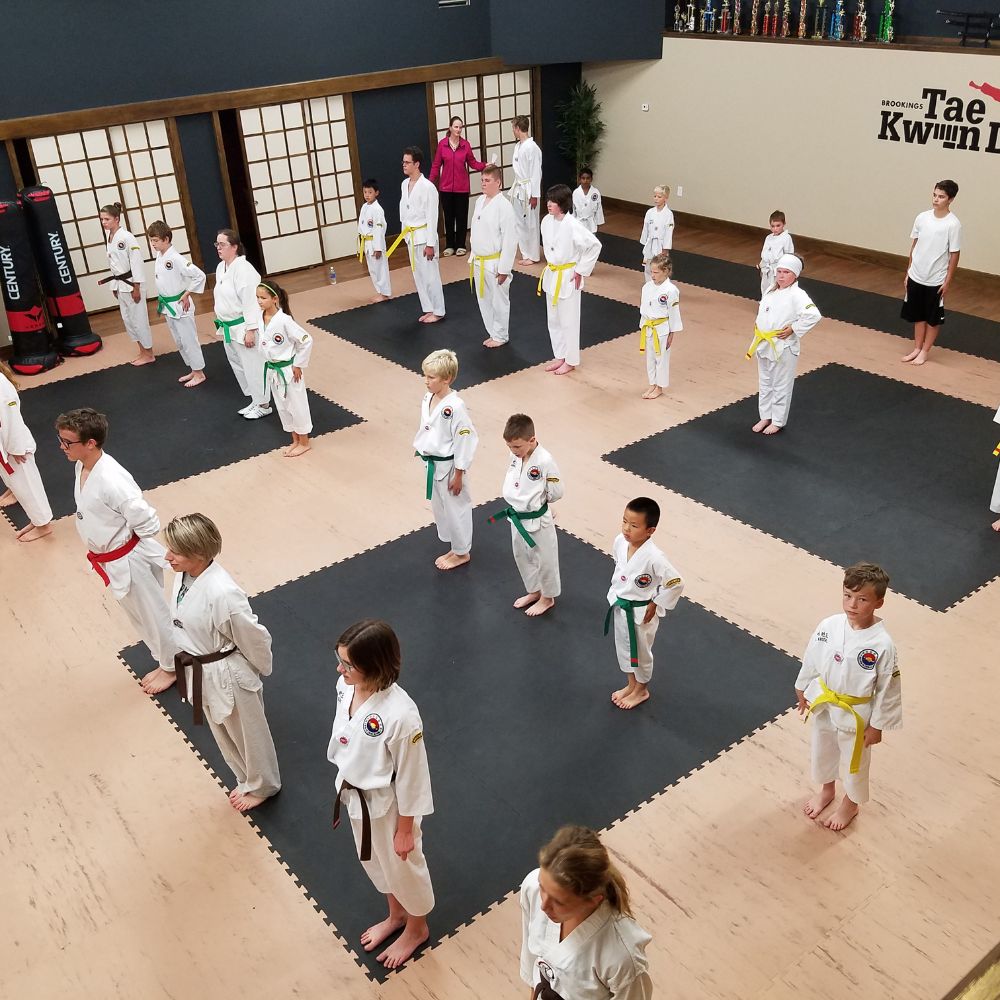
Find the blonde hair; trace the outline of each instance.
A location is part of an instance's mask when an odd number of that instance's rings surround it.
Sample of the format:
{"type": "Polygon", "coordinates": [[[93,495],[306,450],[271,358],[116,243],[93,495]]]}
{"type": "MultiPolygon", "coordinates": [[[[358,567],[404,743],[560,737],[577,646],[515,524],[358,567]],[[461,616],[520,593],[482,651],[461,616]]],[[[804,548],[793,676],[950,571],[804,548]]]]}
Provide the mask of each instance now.
{"type": "Polygon", "coordinates": [[[16,379],[12,370],[7,364],[0,360],[0,374],[4,375],[16,390],[20,388],[19,384],[16,379]]]}
{"type": "Polygon", "coordinates": [[[671,276],[673,267],[670,252],[664,251],[654,256],[650,261],[650,267],[664,270],[668,277],[671,276]]]}
{"type": "Polygon", "coordinates": [[[560,887],[579,897],[587,898],[602,894],[611,907],[623,916],[632,917],[627,886],[619,870],[612,864],[609,854],[594,831],[583,826],[563,826],[539,852],[539,864],[560,887]]]}
{"type": "Polygon", "coordinates": [[[207,516],[198,513],[174,517],[164,530],[164,536],[171,551],[188,558],[200,558],[210,562],[218,556],[222,548],[222,538],[218,528],[207,516]]]}
{"type": "Polygon", "coordinates": [[[424,359],[421,366],[423,372],[434,377],[441,377],[453,382],[457,376],[459,368],[457,353],[449,349],[442,349],[433,352],[424,359]]]}
{"type": "Polygon", "coordinates": [[[663,193],[665,197],[669,198],[671,188],[667,185],[656,185],[653,189],[654,195],[657,191],[663,193]]]}

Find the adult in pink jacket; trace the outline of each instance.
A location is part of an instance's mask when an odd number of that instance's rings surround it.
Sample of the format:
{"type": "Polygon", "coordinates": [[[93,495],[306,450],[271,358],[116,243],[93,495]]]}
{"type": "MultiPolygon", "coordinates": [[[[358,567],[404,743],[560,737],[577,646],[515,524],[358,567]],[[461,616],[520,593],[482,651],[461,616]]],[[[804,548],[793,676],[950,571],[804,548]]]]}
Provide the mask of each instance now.
{"type": "Polygon", "coordinates": [[[445,224],[445,247],[441,256],[465,255],[470,191],[469,170],[482,171],[487,164],[476,159],[470,144],[462,135],[464,123],[460,116],[451,117],[448,131],[438,144],[429,179],[438,186],[445,224]]]}

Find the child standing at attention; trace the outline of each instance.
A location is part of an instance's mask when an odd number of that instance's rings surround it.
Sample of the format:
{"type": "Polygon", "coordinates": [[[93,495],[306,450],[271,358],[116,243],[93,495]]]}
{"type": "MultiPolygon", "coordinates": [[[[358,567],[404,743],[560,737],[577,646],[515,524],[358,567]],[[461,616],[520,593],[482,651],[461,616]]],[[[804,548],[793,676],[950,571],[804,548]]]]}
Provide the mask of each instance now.
{"type": "Polygon", "coordinates": [[[574,216],[593,233],[597,232],[599,226],[605,223],[600,192],[592,183],[593,179],[593,174],[589,167],[585,167],[579,171],[579,185],[573,192],[572,200],[574,216]]]}
{"type": "Polygon", "coordinates": [[[513,555],[527,592],[513,603],[514,608],[524,609],[527,616],[538,616],[550,609],[561,592],[557,535],[549,505],[565,495],[559,470],[550,453],[538,444],[533,421],[526,414],[514,414],[507,421],[503,435],[512,457],[507,469],[503,486],[503,497],[508,505],[490,518],[491,524],[501,517],[510,519],[513,555]]]}
{"type": "Polygon", "coordinates": [[[758,267],[761,277],[761,296],[774,285],[776,265],[778,260],[785,254],[794,254],[794,246],[791,233],[787,231],[785,214],[779,210],[775,210],[769,218],[771,233],[765,238],[758,267]]]}
{"type": "Polygon", "coordinates": [[[154,274],[158,298],[157,312],[165,317],[167,325],[184,362],[191,370],[177,380],[187,388],[195,387],[207,380],[204,373],[205,363],[195,324],[195,310],[190,294],[204,292],[207,276],[192,263],[184,259],[172,245],[172,231],[162,220],[151,223],[146,232],[150,245],[156,255],[154,274]]]}
{"type": "Polygon", "coordinates": [[[118,304],[127,335],[139,345],[139,355],[130,363],[134,366],[141,366],[155,361],[152,345],[152,338],[143,288],[145,279],[143,257],[136,237],[121,225],[122,205],[118,202],[100,207],[99,214],[100,223],[106,234],[106,249],[111,276],[100,280],[99,284],[111,283],[111,289],[118,304]]]}
{"type": "Polygon", "coordinates": [[[616,706],[627,711],[649,699],[648,687],[653,669],[652,645],[658,628],[659,618],[675,608],[684,588],[681,577],[662,552],[651,540],[660,520],[660,506],[651,498],[639,497],[629,503],[624,512],[621,532],[615,539],[612,549],[615,567],[607,598],[610,606],[605,619],[604,634],[608,633],[613,617],[616,650],[620,669],[629,676],[626,686],[613,692],[610,699],[616,706]]]}
{"type": "Polygon", "coordinates": [[[366,261],[368,272],[377,293],[375,302],[383,301],[392,297],[385,237],[386,228],[384,211],[378,201],[379,189],[377,181],[372,178],[363,181],[363,190],[364,204],[358,217],[358,256],[366,261]]]}
{"type": "Polygon", "coordinates": [[[311,449],[309,435],[312,429],[312,421],[303,373],[308,364],[314,339],[292,319],[287,294],[272,278],[257,285],[256,298],[262,311],[263,323],[260,346],[264,359],[264,378],[271,383],[271,392],[284,430],[291,433],[292,443],[283,453],[285,457],[298,457],[311,449]]]}
{"type": "Polygon", "coordinates": [[[801,338],[823,318],[810,297],[797,283],[802,270],[802,260],[795,255],[785,254],[776,264],[775,286],[763,296],[758,309],[753,340],[746,354],[747,359],[757,356],[759,383],[759,421],[752,426],[753,433],[776,434],[786,425],[793,391],[801,338]]]}
{"type": "Polygon", "coordinates": [[[413,445],[417,454],[426,464],[426,499],[430,500],[440,540],[450,544],[450,550],[435,560],[437,569],[450,570],[469,562],[473,534],[471,498],[465,476],[471,464],[478,442],[478,436],[464,403],[451,386],[458,373],[458,357],[452,350],[438,350],[427,356],[422,364],[426,392],[421,403],[421,421],[413,445]]]}
{"type": "Polygon", "coordinates": [[[672,263],[669,254],[665,252],[655,256],[650,263],[651,278],[642,288],[640,312],[640,352],[645,354],[649,388],[640,395],[642,399],[657,399],[669,384],[669,355],[675,332],[683,329],[679,307],[679,289],[669,280],[672,272],[672,263]]]}
{"type": "Polygon", "coordinates": [[[647,281],[651,278],[650,265],[653,257],[672,248],[672,240],[674,224],[674,216],[667,204],[671,188],[662,184],[653,188],[653,206],[646,213],[640,238],[643,248],[643,257],[644,271],[647,281]]]}
{"type": "Polygon", "coordinates": [[[844,782],[845,796],[836,811],[822,821],[827,828],[840,831],[850,824],[869,797],[870,747],[881,742],[883,730],[900,728],[902,723],[900,674],[894,642],[876,612],[882,607],[889,580],[884,570],[873,563],[859,563],[845,570],[842,601],[843,613],[822,620],[809,641],[795,685],[799,715],[813,716],[812,741],[812,779],[823,786],[805,805],[804,813],[816,820],[834,799],[838,770],[844,782]]]}
{"type": "Polygon", "coordinates": [[[918,365],[924,364],[944,321],[944,299],[958,265],[961,247],[961,224],[949,207],[960,189],[954,180],[941,180],[935,186],[932,193],[932,209],[921,213],[916,217],[911,234],[912,241],[908,267],[904,281],[905,295],[900,318],[914,324],[914,349],[901,360],[918,365]]]}

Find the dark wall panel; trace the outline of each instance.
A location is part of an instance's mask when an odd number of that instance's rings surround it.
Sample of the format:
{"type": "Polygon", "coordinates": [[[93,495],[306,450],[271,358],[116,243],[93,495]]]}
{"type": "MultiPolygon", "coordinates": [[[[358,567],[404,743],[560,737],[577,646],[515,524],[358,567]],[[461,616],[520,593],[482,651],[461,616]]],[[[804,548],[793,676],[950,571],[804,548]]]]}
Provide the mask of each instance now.
{"type": "Polygon", "coordinates": [[[0,147],[0,200],[13,200],[17,192],[16,184],[14,179],[6,149],[0,147]]]}
{"type": "Polygon", "coordinates": [[[216,146],[211,114],[178,117],[177,124],[188,185],[196,222],[200,248],[207,272],[212,272],[219,261],[214,245],[217,229],[229,227],[229,217],[216,146]]]}
{"type": "Polygon", "coordinates": [[[423,172],[429,175],[434,149],[428,129],[426,91],[424,83],[373,91],[358,92],[353,98],[360,172],[363,178],[374,177],[379,183],[381,192],[379,201],[385,211],[388,233],[398,233],[400,228],[398,211],[401,185],[404,178],[401,165],[403,147],[414,145],[419,146],[425,154],[423,172]]]}
{"type": "MultiPolygon", "coordinates": [[[[561,135],[557,125],[557,105],[565,99],[570,89],[581,81],[581,67],[578,62],[541,66],[541,103],[540,116],[542,140],[540,144],[543,152],[543,189],[558,183],[565,183],[573,189],[576,185],[575,167],[571,160],[562,154],[559,149],[561,135]]],[[[595,177],[595,182],[599,188],[599,179],[595,177]]],[[[545,214],[544,204],[541,213],[545,214]]]]}

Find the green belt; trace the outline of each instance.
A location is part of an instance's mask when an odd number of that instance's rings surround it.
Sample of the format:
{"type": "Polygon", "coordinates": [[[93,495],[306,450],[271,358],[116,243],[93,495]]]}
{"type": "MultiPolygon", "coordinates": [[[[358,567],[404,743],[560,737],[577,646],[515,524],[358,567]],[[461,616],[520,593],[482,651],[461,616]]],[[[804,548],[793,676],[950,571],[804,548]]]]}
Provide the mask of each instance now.
{"type": "Polygon", "coordinates": [[[634,666],[638,666],[638,659],[637,640],[634,617],[632,609],[649,605],[653,601],[647,600],[631,600],[619,597],[609,608],[604,623],[604,636],[608,634],[614,609],[618,606],[624,610],[628,631],[630,650],[630,663],[634,666]]]}
{"type": "Polygon", "coordinates": [[[536,544],[531,535],[523,526],[522,521],[538,519],[547,513],[548,508],[547,501],[540,510],[532,512],[520,512],[509,506],[500,510],[488,518],[488,523],[495,523],[498,519],[508,518],[525,541],[529,548],[534,548],[536,544]]]}
{"type": "Polygon", "coordinates": [[[158,295],[157,300],[157,314],[161,314],[166,310],[172,317],[176,318],[177,314],[173,308],[172,303],[176,302],[183,298],[186,293],[186,291],[174,296],[168,296],[158,295]]]}
{"type": "Polygon", "coordinates": [[[246,322],[242,315],[231,320],[224,320],[216,318],[214,322],[215,328],[223,331],[224,342],[227,344],[231,343],[230,329],[246,322]]]}
{"type": "Polygon", "coordinates": [[[265,361],[263,374],[264,382],[263,390],[266,396],[267,388],[267,379],[269,370],[276,371],[280,378],[287,396],[288,383],[283,369],[294,364],[294,357],[293,359],[282,361],[265,361]]]}
{"type": "Polygon", "coordinates": [[[434,478],[435,464],[438,461],[453,461],[454,455],[444,456],[425,455],[415,451],[415,455],[425,461],[427,473],[426,476],[426,499],[430,500],[432,496],[434,478]]]}

